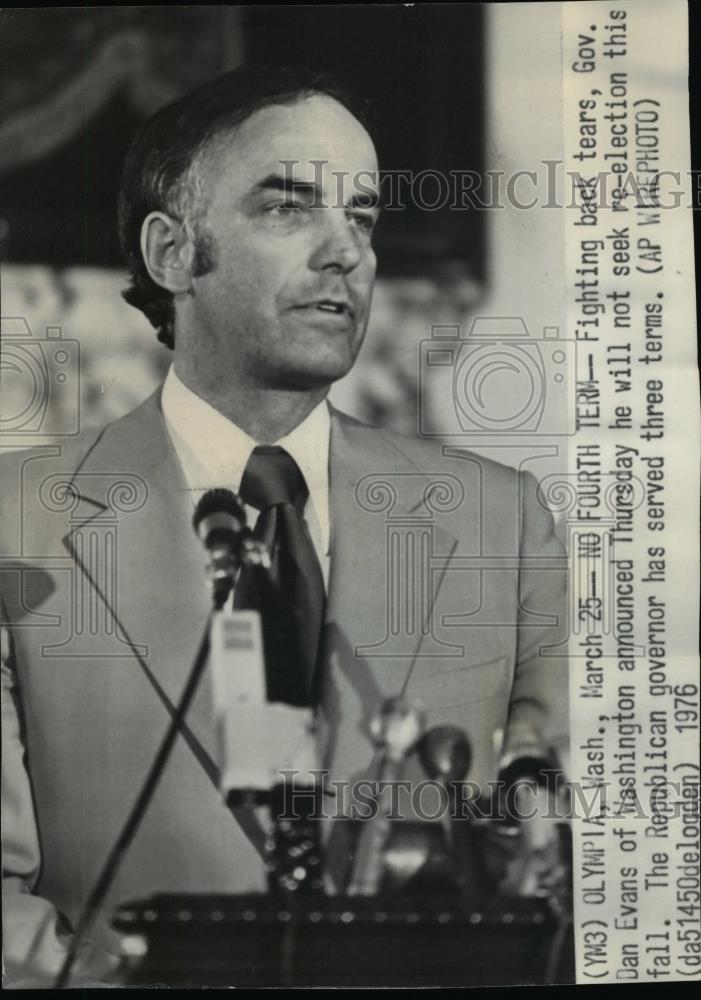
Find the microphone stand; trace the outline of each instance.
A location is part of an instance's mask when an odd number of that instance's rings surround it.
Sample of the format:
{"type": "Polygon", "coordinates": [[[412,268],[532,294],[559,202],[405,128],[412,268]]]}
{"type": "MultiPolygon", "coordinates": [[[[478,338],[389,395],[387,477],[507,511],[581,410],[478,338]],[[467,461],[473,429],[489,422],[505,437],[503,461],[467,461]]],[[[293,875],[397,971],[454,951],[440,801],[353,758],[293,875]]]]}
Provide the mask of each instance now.
{"type": "Polygon", "coordinates": [[[122,861],[132,842],[144,817],[147,808],[161,778],[178,734],[191,704],[208,659],[210,648],[210,628],[214,612],[220,608],[226,599],[222,586],[213,589],[213,607],[208,616],[205,628],[189,675],[158,750],[123,828],[108,857],[88,899],[79,925],[80,929],[74,936],[54,985],[58,989],[66,987],[78,953],[94,923],[99,910],[109,891],[122,861]]]}

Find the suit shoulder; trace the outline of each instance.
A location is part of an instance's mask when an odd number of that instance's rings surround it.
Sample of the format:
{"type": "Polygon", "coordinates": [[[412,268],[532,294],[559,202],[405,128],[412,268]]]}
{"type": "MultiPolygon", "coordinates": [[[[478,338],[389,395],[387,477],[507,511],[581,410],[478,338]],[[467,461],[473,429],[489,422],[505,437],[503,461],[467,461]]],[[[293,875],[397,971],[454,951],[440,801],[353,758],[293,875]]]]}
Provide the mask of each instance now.
{"type": "Polygon", "coordinates": [[[480,475],[492,483],[514,489],[519,475],[515,468],[473,452],[466,448],[450,445],[438,440],[432,440],[371,425],[336,410],[334,414],[349,431],[368,443],[382,443],[399,453],[419,470],[426,473],[452,472],[462,477],[471,473],[480,475]]]}
{"type": "Polygon", "coordinates": [[[123,433],[128,436],[139,429],[139,423],[144,417],[152,412],[158,392],[157,392],[123,415],[104,424],[86,427],[77,436],[27,448],[8,450],[0,455],[0,471],[1,481],[4,486],[20,473],[23,467],[29,462],[41,460],[43,469],[51,473],[72,473],[78,471],[96,446],[113,435],[123,433]]]}
{"type": "Polygon", "coordinates": [[[25,463],[41,460],[45,462],[45,467],[58,472],[76,470],[104,432],[106,427],[87,428],[74,438],[68,441],[53,442],[49,444],[9,450],[0,455],[0,480],[4,485],[14,476],[18,475],[25,463]]]}

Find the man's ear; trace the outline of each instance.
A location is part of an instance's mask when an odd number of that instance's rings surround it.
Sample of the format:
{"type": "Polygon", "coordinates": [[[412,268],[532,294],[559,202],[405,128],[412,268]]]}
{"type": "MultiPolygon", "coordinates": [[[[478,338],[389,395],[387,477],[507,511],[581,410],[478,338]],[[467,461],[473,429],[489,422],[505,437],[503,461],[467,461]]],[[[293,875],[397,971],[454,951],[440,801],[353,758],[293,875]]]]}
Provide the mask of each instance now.
{"type": "Polygon", "coordinates": [[[190,292],[192,281],[191,265],[193,256],[192,247],[182,224],[165,213],[158,211],[153,211],[145,218],[141,230],[141,250],[146,267],[153,281],[173,294],[190,292]]]}

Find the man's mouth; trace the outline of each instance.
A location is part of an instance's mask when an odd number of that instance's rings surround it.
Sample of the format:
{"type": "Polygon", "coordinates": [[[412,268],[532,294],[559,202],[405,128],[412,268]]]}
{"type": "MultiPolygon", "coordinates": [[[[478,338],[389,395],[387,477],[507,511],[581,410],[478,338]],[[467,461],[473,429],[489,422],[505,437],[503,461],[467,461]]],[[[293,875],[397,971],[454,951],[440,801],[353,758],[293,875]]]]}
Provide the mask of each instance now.
{"type": "Polygon", "coordinates": [[[312,308],[322,312],[343,316],[354,317],[354,311],[349,301],[344,300],[330,299],[319,299],[304,304],[301,308],[312,308]]]}

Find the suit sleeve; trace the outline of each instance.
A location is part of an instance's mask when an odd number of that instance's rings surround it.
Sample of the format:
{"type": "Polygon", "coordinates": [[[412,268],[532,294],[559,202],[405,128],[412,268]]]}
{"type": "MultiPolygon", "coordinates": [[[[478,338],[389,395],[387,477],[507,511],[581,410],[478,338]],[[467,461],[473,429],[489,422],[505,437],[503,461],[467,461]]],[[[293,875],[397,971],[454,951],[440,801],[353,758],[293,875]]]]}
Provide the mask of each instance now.
{"type": "Polygon", "coordinates": [[[539,493],[536,480],[529,472],[520,476],[520,509],[521,515],[517,647],[517,658],[504,745],[502,767],[519,756],[552,757],[552,750],[566,772],[568,747],[567,575],[567,564],[564,548],[555,533],[553,518],[539,493]]]}
{"type": "Polygon", "coordinates": [[[41,864],[40,846],[22,731],[22,713],[9,631],[3,626],[0,630],[2,698],[2,847],[3,980],[5,987],[44,985],[57,974],[63,959],[70,932],[67,923],[49,901],[33,894],[41,864]]]}

